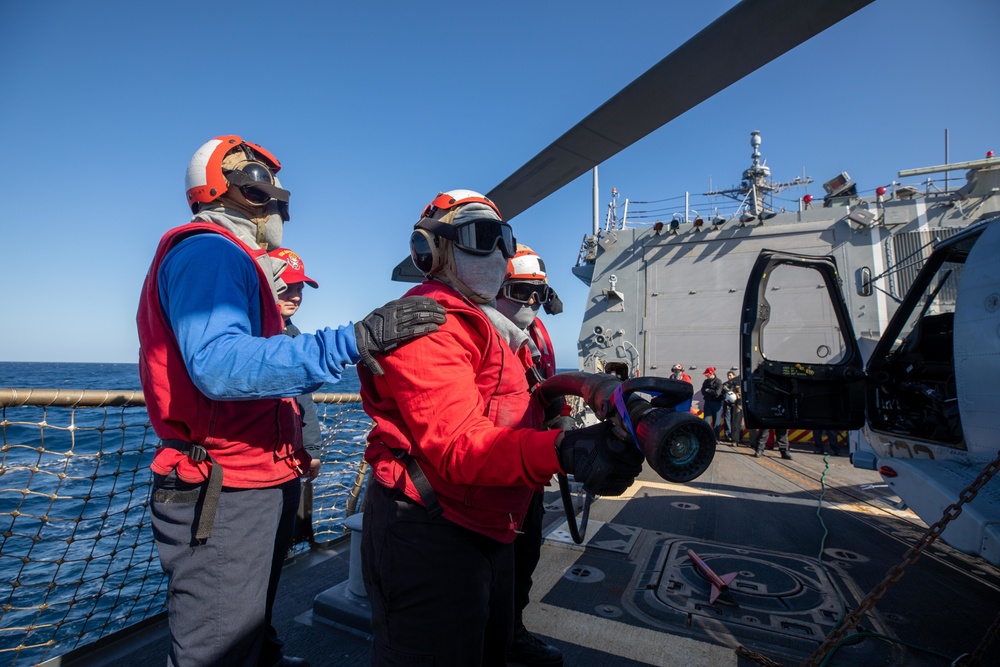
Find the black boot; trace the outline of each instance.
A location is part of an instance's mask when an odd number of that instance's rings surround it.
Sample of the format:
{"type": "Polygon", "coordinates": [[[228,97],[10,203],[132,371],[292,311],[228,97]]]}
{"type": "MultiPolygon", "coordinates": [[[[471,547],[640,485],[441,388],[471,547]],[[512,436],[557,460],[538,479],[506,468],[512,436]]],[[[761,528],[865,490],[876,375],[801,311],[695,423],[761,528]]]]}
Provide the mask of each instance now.
{"type": "Polygon", "coordinates": [[[763,448],[756,448],[755,447],[753,456],[756,457],[761,457],[763,453],[763,448]]]}
{"type": "Polygon", "coordinates": [[[530,667],[561,667],[563,663],[563,655],[559,649],[546,643],[526,630],[523,624],[517,626],[514,631],[513,640],[507,655],[509,660],[530,667]]]}
{"type": "Polygon", "coordinates": [[[793,458],[787,449],[781,449],[780,452],[781,458],[786,460],[790,460],[793,458]]]}

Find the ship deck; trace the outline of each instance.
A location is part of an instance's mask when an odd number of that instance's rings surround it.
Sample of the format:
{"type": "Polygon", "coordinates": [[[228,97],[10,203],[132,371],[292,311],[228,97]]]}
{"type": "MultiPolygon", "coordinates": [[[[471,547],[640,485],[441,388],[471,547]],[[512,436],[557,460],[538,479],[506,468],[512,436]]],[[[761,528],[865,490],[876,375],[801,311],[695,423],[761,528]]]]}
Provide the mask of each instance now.
{"type": "MultiPolygon", "coordinates": [[[[557,492],[546,493],[546,539],[525,619],[527,628],[563,649],[566,665],[753,665],[734,651],[740,645],[787,666],[805,661],[849,609],[854,608],[927,529],[890,494],[876,473],[855,469],[846,458],[814,456],[811,443],[804,449],[792,448],[793,461],[781,460],[774,451],[754,459],[748,447],[721,445],[710,470],[689,485],[666,484],[647,469],[623,497],[597,500],[591,509],[585,544],[576,546],[569,537],[557,492]],[[719,575],[735,571],[738,577],[715,604],[709,604],[709,582],[695,570],[686,552],[691,549],[719,575]]],[[[976,649],[1000,610],[1000,570],[941,544],[935,544],[897,581],[827,665],[948,665],[958,656],[976,649]]],[[[309,659],[313,665],[369,665],[371,644],[364,635],[330,626],[314,613],[314,598],[348,579],[350,552],[347,541],[302,555],[287,565],[275,609],[276,623],[289,653],[309,659]]],[[[167,648],[166,623],[161,616],[131,634],[43,664],[127,666],[163,665],[167,648]]],[[[988,648],[981,664],[1000,664],[1000,645],[988,648]]]]}

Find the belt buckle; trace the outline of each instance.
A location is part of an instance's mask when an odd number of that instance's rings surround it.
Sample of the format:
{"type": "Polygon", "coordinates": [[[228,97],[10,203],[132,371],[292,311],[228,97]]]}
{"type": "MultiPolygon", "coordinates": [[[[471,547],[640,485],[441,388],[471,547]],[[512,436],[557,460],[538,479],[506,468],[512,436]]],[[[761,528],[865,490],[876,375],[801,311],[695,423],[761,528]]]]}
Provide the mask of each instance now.
{"type": "Polygon", "coordinates": [[[208,453],[204,446],[192,443],[187,453],[189,458],[194,462],[198,463],[207,460],[209,457],[208,453]]]}

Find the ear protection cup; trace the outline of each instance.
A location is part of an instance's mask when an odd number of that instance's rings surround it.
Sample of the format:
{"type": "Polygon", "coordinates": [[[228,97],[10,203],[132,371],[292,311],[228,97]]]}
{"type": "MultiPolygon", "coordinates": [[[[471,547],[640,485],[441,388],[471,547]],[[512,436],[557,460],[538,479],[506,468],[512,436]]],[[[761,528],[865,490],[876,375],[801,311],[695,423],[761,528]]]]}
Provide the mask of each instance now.
{"type": "Polygon", "coordinates": [[[444,264],[444,256],[440,244],[440,238],[436,235],[422,229],[417,229],[410,236],[410,253],[412,262],[421,273],[428,275],[440,270],[444,264]]]}

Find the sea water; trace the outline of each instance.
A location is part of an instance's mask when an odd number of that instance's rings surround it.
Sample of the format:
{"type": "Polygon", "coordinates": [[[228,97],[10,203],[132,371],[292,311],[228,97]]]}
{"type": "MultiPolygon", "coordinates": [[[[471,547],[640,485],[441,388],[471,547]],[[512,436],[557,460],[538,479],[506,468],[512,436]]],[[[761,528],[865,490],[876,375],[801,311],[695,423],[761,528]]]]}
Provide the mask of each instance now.
{"type": "MultiPolygon", "coordinates": [[[[0,362],[0,388],[102,389],[112,389],[135,390],[141,389],[138,371],[138,364],[118,363],[27,362],[0,362]]],[[[339,383],[326,383],[316,391],[327,393],[356,393],[361,389],[355,366],[347,367],[339,383]]]]}

